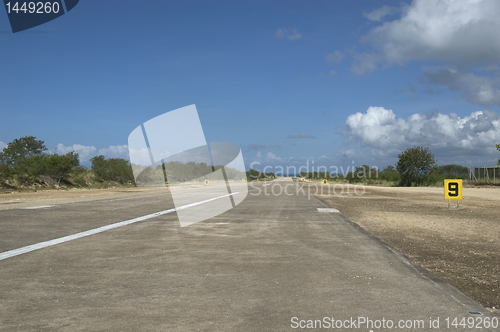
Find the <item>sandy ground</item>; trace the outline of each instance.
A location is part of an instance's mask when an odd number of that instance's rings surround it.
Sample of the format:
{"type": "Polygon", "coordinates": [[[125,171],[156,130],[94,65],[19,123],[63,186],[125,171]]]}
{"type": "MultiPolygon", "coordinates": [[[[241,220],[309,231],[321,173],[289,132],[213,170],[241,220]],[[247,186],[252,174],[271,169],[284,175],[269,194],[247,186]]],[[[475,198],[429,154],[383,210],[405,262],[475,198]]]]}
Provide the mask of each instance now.
{"type": "MultiPolygon", "coordinates": [[[[402,252],[433,273],[457,288],[470,297],[496,313],[500,307],[500,188],[464,188],[460,208],[448,209],[443,188],[402,188],[366,186],[364,194],[361,187],[356,188],[359,195],[353,194],[354,187],[350,186],[350,196],[345,186],[343,195],[338,184],[336,194],[331,191],[318,196],[352,220],[402,252]]],[[[451,207],[457,207],[454,202],[451,207]]]]}

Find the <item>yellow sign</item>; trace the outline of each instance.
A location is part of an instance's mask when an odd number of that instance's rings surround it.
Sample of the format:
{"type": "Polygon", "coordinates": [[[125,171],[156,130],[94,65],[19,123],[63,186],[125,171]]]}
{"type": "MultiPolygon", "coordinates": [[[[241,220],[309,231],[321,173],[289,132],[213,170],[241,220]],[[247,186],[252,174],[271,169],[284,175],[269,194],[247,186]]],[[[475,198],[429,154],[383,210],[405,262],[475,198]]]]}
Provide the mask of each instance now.
{"type": "Polygon", "coordinates": [[[454,199],[461,200],[462,198],[462,179],[445,179],[444,182],[445,199],[449,200],[454,199]]]}
{"type": "Polygon", "coordinates": [[[323,181],[323,185],[329,184],[328,183],[328,182],[325,178],[323,181]]]}
{"type": "Polygon", "coordinates": [[[205,185],[208,185],[209,184],[209,180],[207,179],[204,181],[205,185]]]}

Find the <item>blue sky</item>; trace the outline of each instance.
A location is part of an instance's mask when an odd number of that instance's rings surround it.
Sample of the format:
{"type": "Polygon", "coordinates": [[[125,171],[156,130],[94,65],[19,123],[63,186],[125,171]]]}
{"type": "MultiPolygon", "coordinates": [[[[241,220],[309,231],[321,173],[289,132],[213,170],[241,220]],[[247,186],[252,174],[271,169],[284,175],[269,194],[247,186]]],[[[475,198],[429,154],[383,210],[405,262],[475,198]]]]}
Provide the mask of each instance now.
{"type": "Polygon", "coordinates": [[[0,60],[3,65],[0,81],[0,147],[16,138],[31,135],[43,140],[48,148],[62,153],[72,150],[79,152],[84,165],[91,156],[101,153],[109,157],[127,157],[127,137],[138,125],[163,113],[192,104],[196,105],[207,140],[232,142],[241,146],[247,166],[301,165],[309,161],[317,164],[344,166],[366,164],[382,167],[397,163],[397,154],[409,147],[420,145],[429,146],[440,164],[455,163],[471,166],[494,165],[500,157],[494,146],[500,142],[500,81],[498,64],[500,60],[500,2],[484,0],[477,2],[382,1],[145,1],[82,1],[71,12],[43,25],[15,34],[11,32],[6,13],[0,13],[0,60]]]}

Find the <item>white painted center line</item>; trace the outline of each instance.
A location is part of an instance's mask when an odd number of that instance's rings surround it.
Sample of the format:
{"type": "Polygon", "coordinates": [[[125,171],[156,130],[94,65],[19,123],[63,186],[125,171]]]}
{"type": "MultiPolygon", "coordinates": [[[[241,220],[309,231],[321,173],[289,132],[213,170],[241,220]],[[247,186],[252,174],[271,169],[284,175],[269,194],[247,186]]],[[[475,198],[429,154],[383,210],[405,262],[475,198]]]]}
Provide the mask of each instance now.
{"type": "Polygon", "coordinates": [[[56,205],[45,205],[47,206],[42,206],[26,207],[20,209],[23,209],[27,210],[30,209],[40,209],[53,207],[56,205]]]}
{"type": "Polygon", "coordinates": [[[92,235],[138,222],[173,212],[179,210],[188,208],[202,204],[233,195],[238,194],[238,192],[225,195],[202,201],[185,205],[175,209],[170,209],[124,221],[108,225],[82,232],[47,241],[42,242],[12,250],[0,253],[0,260],[1,260],[33,251],[80,238],[92,235]]]}

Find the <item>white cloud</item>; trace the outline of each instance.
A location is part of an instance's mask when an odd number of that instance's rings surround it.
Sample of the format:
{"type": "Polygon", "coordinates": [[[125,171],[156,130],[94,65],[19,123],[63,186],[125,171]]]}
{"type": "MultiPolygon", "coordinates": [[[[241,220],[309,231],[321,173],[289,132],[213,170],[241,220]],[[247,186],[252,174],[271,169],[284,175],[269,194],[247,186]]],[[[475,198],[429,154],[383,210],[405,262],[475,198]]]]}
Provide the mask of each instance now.
{"type": "Polygon", "coordinates": [[[348,138],[352,141],[358,141],[364,146],[368,146],[379,149],[394,148],[398,146],[404,137],[404,133],[406,122],[402,119],[396,120],[395,115],[391,110],[387,110],[382,107],[369,107],[366,113],[362,113],[358,112],[349,116],[346,121],[348,138]]]}
{"type": "MultiPolygon", "coordinates": [[[[74,144],[70,146],[66,146],[61,143],[57,145],[57,146],[54,152],[58,154],[65,154],[69,152],[73,152],[78,153],[81,164],[88,166],[90,165],[90,159],[95,156],[99,155],[103,155],[107,158],[121,158],[129,160],[128,151],[128,146],[126,145],[109,146],[108,148],[104,148],[97,150],[96,146],[87,146],[78,144],[74,144]]],[[[149,153],[148,158],[149,160],[149,153]]]]}
{"type": "Polygon", "coordinates": [[[129,153],[128,146],[126,145],[119,145],[115,146],[109,146],[108,148],[104,148],[100,149],[98,155],[103,155],[107,158],[120,158],[124,159],[129,160],[129,153]]]}
{"type": "Polygon", "coordinates": [[[363,13],[363,16],[372,21],[379,21],[384,20],[385,16],[392,15],[397,13],[401,10],[400,9],[396,7],[388,6],[385,5],[380,8],[368,13],[363,13]]]}
{"type": "Polygon", "coordinates": [[[132,160],[132,163],[143,166],[150,166],[151,164],[151,158],[149,150],[147,148],[143,148],[141,149],[131,149],[127,152],[133,157],[129,160],[132,160]]]}
{"type": "MultiPolygon", "coordinates": [[[[429,83],[446,86],[453,90],[462,91],[463,97],[471,103],[482,105],[500,104],[500,78],[495,72],[500,62],[500,13],[500,0],[462,0],[458,1],[442,0],[431,1],[425,0],[413,0],[411,4],[401,4],[399,18],[381,23],[366,34],[360,41],[373,45],[373,50],[360,53],[353,48],[345,52],[352,57],[351,72],[357,75],[373,72],[382,62],[386,67],[396,64],[402,65],[411,61],[440,61],[445,65],[425,72],[429,83]],[[472,72],[479,70],[483,72],[480,77],[472,72]]],[[[383,6],[363,16],[372,21],[383,21],[386,16],[397,12],[394,7],[383,6]]]]}
{"type": "Polygon", "coordinates": [[[86,146],[78,144],[75,144],[71,146],[64,146],[61,142],[60,145],[59,143],[54,151],[54,152],[58,154],[65,154],[71,152],[73,152],[78,153],[80,161],[83,164],[88,163],[89,159],[90,159],[96,155],[97,150],[95,146],[86,146]]]}
{"type": "Polygon", "coordinates": [[[286,39],[291,41],[300,39],[303,36],[295,29],[278,29],[276,33],[275,32],[275,37],[281,39],[286,39]]]}
{"type": "Polygon", "coordinates": [[[1,141],[0,142],[0,151],[4,149],[7,145],[7,144],[1,141]]]}
{"type": "Polygon", "coordinates": [[[343,59],[345,55],[343,52],[339,51],[335,51],[325,56],[325,61],[327,62],[331,62],[338,63],[343,59]]]}
{"type": "Polygon", "coordinates": [[[454,157],[460,156],[465,157],[476,156],[487,157],[497,155],[495,144],[500,143],[500,116],[494,112],[486,110],[474,112],[470,115],[462,118],[453,113],[449,114],[443,114],[436,111],[429,114],[423,114],[417,113],[412,115],[406,120],[396,117],[393,111],[380,107],[369,107],[366,113],[358,113],[350,115],[346,121],[346,126],[343,133],[349,142],[358,142],[363,146],[373,148],[372,155],[380,157],[390,155],[396,155],[406,148],[419,145],[429,147],[437,156],[454,157]]]}
{"type": "Polygon", "coordinates": [[[412,60],[442,60],[452,64],[461,65],[469,65],[483,62],[490,63],[498,63],[500,59],[500,19],[500,2],[496,0],[483,0],[439,1],[415,0],[407,7],[403,7],[403,13],[400,19],[384,23],[370,31],[364,39],[372,43],[380,49],[388,63],[402,63],[412,60]]]}
{"type": "Polygon", "coordinates": [[[283,159],[281,158],[276,156],[274,153],[268,152],[266,155],[267,159],[280,161],[283,159]]]}
{"type": "Polygon", "coordinates": [[[355,150],[353,149],[349,149],[347,150],[343,150],[339,151],[339,152],[338,156],[343,158],[347,158],[349,159],[357,156],[357,154],[355,150]]]}

